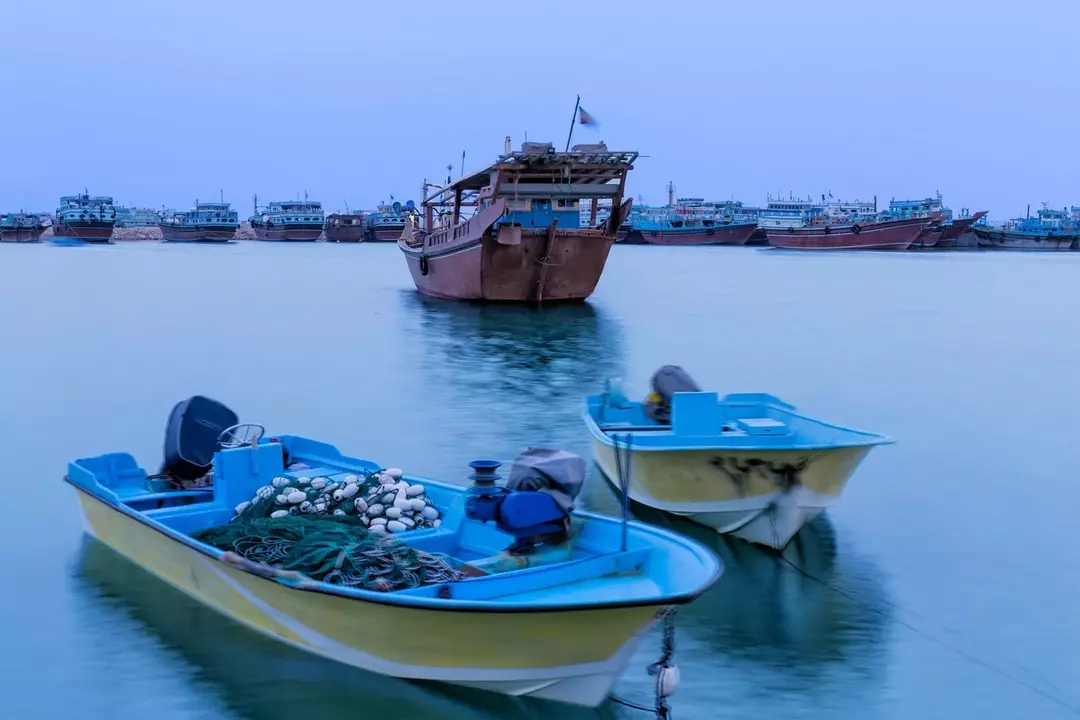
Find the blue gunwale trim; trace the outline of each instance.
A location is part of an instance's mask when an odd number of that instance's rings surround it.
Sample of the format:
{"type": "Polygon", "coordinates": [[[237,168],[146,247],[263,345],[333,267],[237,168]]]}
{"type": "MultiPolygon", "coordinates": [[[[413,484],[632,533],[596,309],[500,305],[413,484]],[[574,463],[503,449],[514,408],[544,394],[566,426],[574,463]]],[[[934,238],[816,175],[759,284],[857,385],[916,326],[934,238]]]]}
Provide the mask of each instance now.
{"type": "MultiPolygon", "coordinates": [[[[715,556],[697,542],[656,527],[636,524],[639,531],[673,540],[694,554],[703,565],[712,568],[709,578],[693,590],[685,593],[626,601],[602,601],[590,603],[518,605],[486,601],[469,601],[416,597],[347,588],[310,580],[300,581],[256,573],[222,559],[226,553],[174,530],[74,480],[66,473],[63,480],[74,486],[77,490],[176,542],[233,569],[300,591],[314,592],[383,605],[417,609],[452,612],[500,613],[540,613],[573,612],[686,604],[695,599],[717,582],[722,572],[722,564],[715,556]]],[[[573,515],[603,522],[620,522],[616,519],[593,513],[575,511],[573,515]]],[[[430,479],[405,476],[424,483],[455,489],[461,486],[430,479]]],[[[515,573],[527,573],[534,569],[523,569],[515,573]]]]}
{"type": "MultiPolygon", "coordinates": [[[[714,445],[662,446],[645,446],[634,444],[631,436],[629,446],[624,439],[620,440],[620,446],[638,452],[673,452],[722,450],[741,451],[770,451],[793,450],[797,451],[834,450],[890,444],[896,443],[894,439],[886,435],[839,425],[797,412],[793,405],[765,403],[765,406],[781,410],[793,417],[815,423],[833,429],[862,436],[866,439],[851,442],[772,445],[756,444],[725,445],[717,435],[718,442],[714,445]]],[[[602,430],[590,411],[589,403],[592,398],[602,399],[602,395],[594,394],[586,397],[582,414],[591,436],[608,446],[615,446],[611,438],[612,434],[631,434],[639,432],[670,432],[670,427],[658,426],[645,431],[639,426],[629,426],[625,428],[613,428],[609,431],[602,430]]]]}

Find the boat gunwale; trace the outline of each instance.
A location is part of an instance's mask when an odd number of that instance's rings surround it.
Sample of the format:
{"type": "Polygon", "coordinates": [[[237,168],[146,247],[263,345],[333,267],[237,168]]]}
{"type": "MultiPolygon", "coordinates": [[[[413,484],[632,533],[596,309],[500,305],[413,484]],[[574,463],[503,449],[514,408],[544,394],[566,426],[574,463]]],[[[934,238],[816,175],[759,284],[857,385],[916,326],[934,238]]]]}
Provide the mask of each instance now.
{"type": "MultiPolygon", "coordinates": [[[[634,444],[632,434],[639,432],[654,432],[649,430],[626,428],[625,435],[632,436],[628,439],[620,439],[619,446],[637,452],[679,452],[696,451],[709,452],[722,450],[739,451],[787,451],[836,450],[894,444],[897,440],[884,434],[843,426],[798,412],[794,406],[783,407],[772,403],[729,403],[748,407],[759,405],[779,410],[793,417],[846,433],[864,437],[845,442],[788,444],[783,446],[756,444],[731,446],[720,443],[709,445],[680,445],[658,446],[634,444]]],[[[602,399],[602,394],[586,395],[582,413],[591,436],[608,446],[613,447],[612,433],[620,434],[618,428],[607,431],[600,427],[590,408],[590,402],[594,399],[602,399]]],[[[670,431],[670,427],[658,426],[655,431],[670,431]]],[[[643,406],[640,402],[631,401],[634,405],[643,406]]],[[[715,436],[719,442],[723,436],[715,436]]],[[[672,433],[671,438],[679,437],[672,433]]]]}
{"type": "MultiPolygon", "coordinates": [[[[246,566],[224,560],[228,553],[201,542],[119,502],[115,502],[105,495],[72,479],[66,472],[63,479],[81,492],[125,516],[210,559],[251,576],[277,583],[293,590],[312,592],[382,605],[438,612],[497,613],[504,614],[579,612],[644,607],[658,607],[690,603],[713,586],[723,574],[723,563],[703,545],[689,538],[642,523],[635,523],[639,531],[665,538],[689,552],[706,568],[712,567],[709,576],[690,591],[662,596],[629,600],[525,605],[495,602],[488,600],[461,600],[400,595],[337,586],[307,578],[294,580],[267,573],[254,572],[246,566]]],[[[618,524],[618,518],[585,511],[573,511],[574,516],[618,524]]],[[[432,479],[409,477],[422,482],[460,490],[461,486],[432,479]]]]}

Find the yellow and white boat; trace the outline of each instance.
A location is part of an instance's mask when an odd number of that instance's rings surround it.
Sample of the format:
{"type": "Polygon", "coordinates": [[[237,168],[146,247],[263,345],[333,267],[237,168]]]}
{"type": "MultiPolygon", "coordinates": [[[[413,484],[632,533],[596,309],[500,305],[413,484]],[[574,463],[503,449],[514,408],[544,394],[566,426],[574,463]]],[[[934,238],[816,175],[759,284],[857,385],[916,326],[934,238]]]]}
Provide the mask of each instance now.
{"type": "MultiPolygon", "coordinates": [[[[74,486],[90,533],[139,565],[206,605],[257,631],[303,650],[370,671],[400,678],[434,680],[504,693],[595,706],[605,699],[643,635],[670,606],[690,602],[717,580],[722,568],[716,556],[696,542],[659,528],[563,509],[544,491],[509,490],[493,484],[494,463],[477,462],[474,488],[395,475],[411,489],[421,484],[439,519],[426,525],[416,513],[416,528],[384,539],[400,551],[444,559],[453,567],[472,571],[438,582],[414,582],[407,588],[382,591],[325,581],[246,558],[203,541],[209,527],[225,527],[265,489],[287,482],[340,488],[347,496],[350,478],[389,477],[376,463],[344,456],[334,446],[297,436],[265,437],[257,425],[252,439],[193,452],[188,441],[178,441],[180,465],[213,467],[210,485],[180,488],[160,485],[125,452],[72,461],[65,479],[74,486]]],[[[290,492],[269,502],[286,503],[288,517],[298,515],[290,492]]],[[[188,432],[206,432],[190,421],[188,432]]]]}
{"type": "MultiPolygon", "coordinates": [[[[733,394],[720,399],[716,392],[703,392],[690,385],[691,390],[673,392],[666,398],[655,392],[647,404],[629,401],[614,389],[586,398],[583,416],[591,436],[594,459],[605,477],[631,500],[647,506],[687,517],[715,530],[780,550],[806,523],[837,502],[851,475],[874,446],[894,442],[882,435],[840,427],[797,413],[795,407],[767,394],[733,394]]],[[[660,373],[681,373],[680,369],[668,365],[660,373]]]]}

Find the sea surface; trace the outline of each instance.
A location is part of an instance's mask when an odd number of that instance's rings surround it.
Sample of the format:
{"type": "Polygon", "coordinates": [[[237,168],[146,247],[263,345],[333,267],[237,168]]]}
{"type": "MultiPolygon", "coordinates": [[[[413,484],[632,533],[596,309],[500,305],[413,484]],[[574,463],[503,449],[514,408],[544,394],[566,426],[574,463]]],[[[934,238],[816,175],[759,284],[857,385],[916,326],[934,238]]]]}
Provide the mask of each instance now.
{"type": "MultiPolygon", "coordinates": [[[[464,483],[470,458],[511,459],[531,443],[589,453],[580,413],[583,396],[617,376],[630,396],[644,396],[653,370],[678,363],[710,390],[770,392],[830,421],[890,434],[898,443],[872,451],[837,507],[798,535],[782,557],[662,516],[642,518],[669,525],[708,544],[725,562],[725,575],[711,591],[678,613],[676,658],[683,679],[672,701],[675,718],[1054,719],[1080,716],[1080,561],[1078,557],[1080,357],[1080,255],[1022,253],[788,253],[764,249],[615,247],[596,293],[587,304],[538,310],[430,300],[417,294],[395,246],[245,243],[220,246],[129,244],[102,247],[0,246],[0,433],[6,466],[0,536],[0,718],[139,719],[649,718],[648,714],[611,703],[588,711],[370,675],[289,649],[220,618],[85,536],[73,491],[61,481],[68,459],[126,449],[148,467],[158,467],[166,417],[174,403],[197,392],[225,401],[246,421],[335,443],[349,454],[464,483]]],[[[659,656],[659,637],[647,640],[615,692],[631,702],[652,703],[645,666],[659,656]]],[[[619,505],[603,480],[591,469],[581,504],[615,514],[619,505]]]]}

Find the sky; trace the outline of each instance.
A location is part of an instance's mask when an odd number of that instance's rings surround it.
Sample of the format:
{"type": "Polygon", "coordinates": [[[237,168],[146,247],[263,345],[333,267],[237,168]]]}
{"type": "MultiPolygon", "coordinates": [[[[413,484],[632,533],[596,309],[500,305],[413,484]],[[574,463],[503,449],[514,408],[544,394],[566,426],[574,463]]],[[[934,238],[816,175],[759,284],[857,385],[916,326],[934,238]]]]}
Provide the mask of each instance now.
{"type": "Polygon", "coordinates": [[[577,94],[600,128],[575,127],[574,140],[641,152],[627,190],[647,203],[663,204],[669,180],[679,195],[764,205],[769,193],[858,200],[925,197],[940,191],[949,208],[988,209],[996,221],[1023,214],[1027,207],[1080,205],[1080,0],[790,1],[723,2],[586,0],[578,3],[281,0],[38,0],[0,0],[0,92],[6,97],[0,120],[0,210],[55,210],[59,196],[83,191],[114,196],[118,204],[178,208],[222,195],[246,216],[257,192],[261,202],[307,194],[332,210],[369,209],[382,200],[420,200],[421,182],[453,175],[487,165],[502,151],[504,138],[565,144],[577,94]]]}

